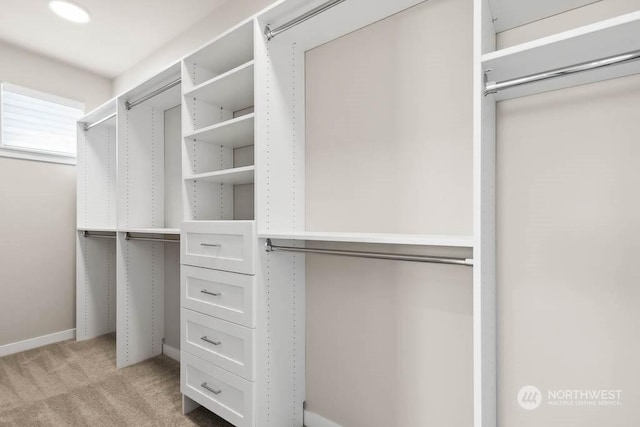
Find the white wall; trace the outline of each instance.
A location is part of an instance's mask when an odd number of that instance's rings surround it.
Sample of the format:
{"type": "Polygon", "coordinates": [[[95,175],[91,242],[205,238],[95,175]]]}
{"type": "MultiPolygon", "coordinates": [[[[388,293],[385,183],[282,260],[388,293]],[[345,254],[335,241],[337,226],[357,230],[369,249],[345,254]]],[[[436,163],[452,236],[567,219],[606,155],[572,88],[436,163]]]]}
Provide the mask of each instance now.
{"type": "MultiPolygon", "coordinates": [[[[0,265],[0,345],[11,343],[75,327],[75,259],[76,171],[74,166],[20,160],[0,157],[0,265]]],[[[0,80],[84,102],[88,111],[106,101],[113,91],[110,80],[5,43],[0,41],[0,80]]]]}
{"type": "Polygon", "coordinates": [[[587,427],[640,425],[640,408],[636,403],[640,398],[640,346],[637,339],[637,326],[640,321],[640,273],[635,262],[640,250],[637,239],[640,234],[640,202],[638,198],[640,157],[638,109],[640,97],[640,75],[498,103],[498,192],[498,247],[499,415],[502,425],[559,427],[569,425],[587,427]],[[533,412],[518,407],[516,398],[519,388],[535,384],[542,392],[545,403],[548,389],[622,389],[623,406],[599,407],[555,407],[544,404],[533,412]]]}
{"type": "Polygon", "coordinates": [[[273,3],[276,0],[230,0],[221,6],[157,51],[150,55],[114,80],[113,95],[119,94],[135,86],[184,56],[200,47],[221,33],[273,3]]]}
{"type": "MultiPolygon", "coordinates": [[[[468,0],[431,0],[399,14],[307,52],[306,59],[306,230],[441,234],[472,234],[472,2],[468,0]]],[[[307,409],[346,427],[438,426],[469,427],[472,423],[472,269],[467,267],[312,255],[306,255],[307,311],[307,409]]],[[[368,247],[358,249],[420,253],[418,248],[368,247]]],[[[431,255],[465,256],[460,252],[431,248],[431,255]]]]}

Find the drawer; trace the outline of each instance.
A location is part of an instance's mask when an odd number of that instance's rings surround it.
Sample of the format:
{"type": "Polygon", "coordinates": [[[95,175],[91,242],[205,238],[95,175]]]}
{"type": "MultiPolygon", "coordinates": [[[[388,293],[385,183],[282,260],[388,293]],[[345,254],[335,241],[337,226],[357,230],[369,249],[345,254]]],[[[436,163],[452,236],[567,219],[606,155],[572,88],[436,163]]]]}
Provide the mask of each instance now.
{"type": "Polygon", "coordinates": [[[255,221],[208,221],[204,222],[183,222],[181,237],[181,263],[183,264],[246,274],[255,274],[254,258],[255,242],[255,221]]]}
{"type": "Polygon", "coordinates": [[[255,327],[255,276],[227,272],[183,265],[181,269],[181,306],[195,311],[249,327],[255,327]]]}
{"type": "Polygon", "coordinates": [[[181,350],[188,352],[199,357],[204,360],[251,381],[254,381],[254,346],[255,330],[186,309],[181,308],[181,350]]]}
{"type": "Polygon", "coordinates": [[[239,377],[213,365],[187,352],[181,351],[181,392],[201,405],[238,427],[254,427],[254,406],[255,384],[239,377]]]}

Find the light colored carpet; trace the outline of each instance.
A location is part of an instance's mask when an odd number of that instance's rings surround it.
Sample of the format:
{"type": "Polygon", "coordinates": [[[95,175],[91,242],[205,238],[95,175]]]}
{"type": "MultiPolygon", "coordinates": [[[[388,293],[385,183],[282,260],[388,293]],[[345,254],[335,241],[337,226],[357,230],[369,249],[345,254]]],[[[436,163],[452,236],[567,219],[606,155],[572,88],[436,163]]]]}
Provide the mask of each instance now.
{"type": "Polygon", "coordinates": [[[197,426],[228,427],[232,426],[202,407],[186,416],[181,414],[181,395],[179,389],[179,363],[165,356],[160,356],[120,370],[115,369],[115,335],[111,334],[84,342],[67,341],[0,358],[0,426],[197,426]]]}

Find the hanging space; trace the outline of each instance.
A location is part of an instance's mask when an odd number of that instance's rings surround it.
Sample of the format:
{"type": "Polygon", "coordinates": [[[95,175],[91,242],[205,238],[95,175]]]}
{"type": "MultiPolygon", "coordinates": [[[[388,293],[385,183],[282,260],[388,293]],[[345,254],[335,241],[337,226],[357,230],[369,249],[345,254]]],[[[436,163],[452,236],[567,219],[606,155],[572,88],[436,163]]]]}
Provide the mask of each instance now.
{"type": "Polygon", "coordinates": [[[118,177],[118,234],[117,238],[118,270],[118,304],[117,365],[122,368],[162,353],[164,344],[179,351],[179,228],[182,221],[180,142],[181,129],[180,106],[180,66],[176,64],[118,99],[119,118],[118,125],[118,177]]]}
{"type": "MultiPolygon", "coordinates": [[[[258,323],[268,329],[258,340],[258,354],[275,355],[258,360],[258,394],[275,406],[280,397],[300,406],[293,424],[330,425],[385,427],[389,426],[472,425],[474,400],[473,357],[474,340],[473,311],[475,247],[473,223],[472,40],[473,6],[464,0],[375,2],[352,0],[327,2],[285,2],[258,18],[264,38],[257,38],[256,61],[260,91],[256,96],[257,126],[257,215],[259,245],[258,273],[263,279],[264,304],[258,305],[258,323]],[[286,382],[278,383],[279,397],[269,394],[273,372],[291,372],[286,382]]],[[[266,409],[257,419],[269,419],[266,409]]]]}
{"type": "Polygon", "coordinates": [[[78,180],[77,195],[78,199],[77,224],[76,321],[77,319],[76,336],[79,341],[89,339],[116,331],[116,140],[116,102],[110,102],[92,112],[80,120],[78,126],[78,180]]]}
{"type": "Polygon", "coordinates": [[[640,11],[614,16],[624,11],[621,4],[583,0],[544,2],[478,0],[476,6],[483,18],[476,38],[486,41],[478,50],[476,117],[484,131],[477,142],[495,165],[496,178],[497,246],[498,319],[497,420],[500,426],[623,425],[637,424],[637,407],[626,403],[640,398],[637,335],[640,272],[634,263],[640,248],[635,237],[640,235],[640,206],[638,198],[640,152],[638,112],[640,89],[640,11]],[[559,389],[601,388],[616,390],[606,398],[551,397],[559,389]],[[522,394],[530,385],[540,390],[541,398],[527,401],[522,394]]]}

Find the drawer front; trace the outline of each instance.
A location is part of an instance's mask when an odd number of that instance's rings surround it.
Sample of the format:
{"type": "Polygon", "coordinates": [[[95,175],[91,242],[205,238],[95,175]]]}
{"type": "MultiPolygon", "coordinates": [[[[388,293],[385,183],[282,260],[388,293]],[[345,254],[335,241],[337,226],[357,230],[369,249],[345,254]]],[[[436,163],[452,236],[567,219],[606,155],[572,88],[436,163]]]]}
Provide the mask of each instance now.
{"type": "Polygon", "coordinates": [[[254,427],[254,406],[255,384],[223,370],[189,353],[181,351],[181,392],[201,405],[238,427],[254,427]]]}
{"type": "Polygon", "coordinates": [[[255,244],[255,221],[221,221],[219,222],[187,222],[183,223],[181,238],[181,263],[183,264],[221,270],[246,274],[255,274],[254,256],[255,244]]]}
{"type": "Polygon", "coordinates": [[[183,265],[181,269],[181,306],[195,311],[249,327],[255,327],[255,276],[227,272],[183,265]]]}
{"type": "Polygon", "coordinates": [[[255,381],[254,372],[254,348],[255,330],[186,309],[181,308],[181,350],[188,352],[199,357],[204,360],[251,381],[255,381]]]}

